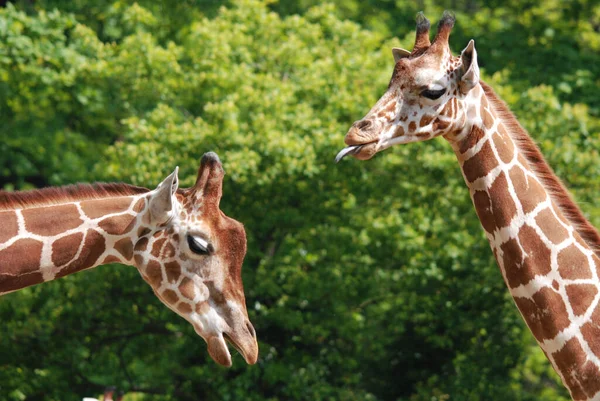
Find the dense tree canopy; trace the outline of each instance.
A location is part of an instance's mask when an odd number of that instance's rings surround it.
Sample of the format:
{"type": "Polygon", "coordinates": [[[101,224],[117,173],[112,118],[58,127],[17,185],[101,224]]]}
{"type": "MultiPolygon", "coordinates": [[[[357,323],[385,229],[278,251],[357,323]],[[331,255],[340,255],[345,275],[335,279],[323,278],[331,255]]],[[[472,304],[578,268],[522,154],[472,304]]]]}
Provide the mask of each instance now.
{"type": "Polygon", "coordinates": [[[600,211],[596,197],[600,182],[600,6],[594,1],[440,1],[340,0],[328,5],[315,0],[287,1],[233,0],[222,5],[212,1],[26,0],[0,8],[0,187],[8,190],[91,181],[122,181],[153,188],[178,164],[183,187],[193,183],[201,154],[212,149],[220,155],[227,173],[221,209],[245,224],[249,243],[243,274],[250,317],[257,329],[261,352],[257,366],[246,366],[238,355],[231,369],[220,368],[208,358],[204,343],[187,323],[162,306],[133,268],[112,264],[0,297],[0,400],[75,400],[101,393],[102,387],[115,384],[127,392],[124,400],[412,400],[567,400],[567,394],[523,323],[509,295],[478,222],[453,153],[442,139],[389,150],[365,164],[351,159],[334,166],[333,159],[351,122],[363,116],[384,90],[392,70],[391,46],[412,47],[414,14],[421,9],[434,21],[445,7],[455,9],[458,21],[450,42],[456,53],[474,37],[485,78],[508,103],[596,226],[600,226],[600,211]]]}

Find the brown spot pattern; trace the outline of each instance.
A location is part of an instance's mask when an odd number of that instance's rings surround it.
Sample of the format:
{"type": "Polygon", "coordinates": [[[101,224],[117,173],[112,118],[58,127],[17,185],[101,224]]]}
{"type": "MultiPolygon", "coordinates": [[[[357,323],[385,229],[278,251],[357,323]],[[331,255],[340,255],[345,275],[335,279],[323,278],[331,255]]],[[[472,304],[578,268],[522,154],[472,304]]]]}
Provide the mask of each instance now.
{"type": "Polygon", "coordinates": [[[115,243],[114,247],[119,253],[125,257],[125,259],[130,260],[133,256],[133,244],[130,238],[123,238],[115,243]]]}
{"type": "Polygon", "coordinates": [[[8,212],[0,212],[0,244],[4,243],[18,234],[18,222],[16,214],[10,211],[8,212]]]}
{"type": "Polygon", "coordinates": [[[397,137],[405,135],[405,131],[402,125],[398,125],[393,135],[393,137],[397,137]]]}
{"type": "Polygon", "coordinates": [[[515,297],[515,301],[524,318],[533,334],[539,342],[556,337],[558,333],[568,327],[570,323],[565,305],[560,295],[551,288],[545,287],[535,293],[531,299],[515,297]]]}
{"type": "Polygon", "coordinates": [[[464,162],[462,167],[466,178],[469,182],[473,182],[477,179],[485,176],[493,169],[499,165],[494,155],[489,140],[482,147],[479,152],[469,159],[464,162]]]}
{"type": "Polygon", "coordinates": [[[411,132],[411,133],[415,131],[417,127],[416,123],[413,121],[412,120],[409,124],[409,132],[411,132]]]}
{"type": "Polygon", "coordinates": [[[442,115],[449,117],[453,117],[453,105],[451,101],[448,101],[444,106],[444,107],[440,113],[442,115]]]}
{"type": "Polygon", "coordinates": [[[507,281],[510,289],[529,283],[536,275],[545,275],[551,271],[550,256],[550,250],[543,243],[532,227],[524,225],[519,232],[518,239],[513,238],[500,246],[503,252],[503,264],[507,281]]]}
{"type": "Polygon", "coordinates": [[[161,265],[157,262],[151,259],[146,266],[145,273],[148,279],[149,284],[154,287],[159,287],[162,281],[161,265]]]}
{"type": "Polygon", "coordinates": [[[140,198],[136,203],[133,208],[133,211],[137,213],[141,212],[144,208],[146,203],[144,198],[140,198]]]}
{"type": "Polygon", "coordinates": [[[119,213],[127,211],[129,208],[133,199],[132,197],[118,197],[120,198],[91,200],[81,202],[80,205],[86,216],[91,219],[95,219],[103,216],[109,214],[119,213]]]}
{"type": "Polygon", "coordinates": [[[396,103],[397,102],[393,101],[389,103],[384,110],[386,112],[391,113],[395,111],[396,109],[396,103]]]}
{"type": "Polygon", "coordinates": [[[190,314],[193,310],[192,306],[187,303],[181,302],[177,307],[177,309],[180,313],[185,314],[190,314]]]}
{"type": "Polygon", "coordinates": [[[535,221],[538,227],[542,230],[544,234],[552,243],[557,244],[561,243],[569,237],[568,232],[559,222],[554,215],[551,210],[548,208],[543,210],[535,216],[535,221]]]}
{"type": "Polygon", "coordinates": [[[57,278],[94,266],[99,258],[106,249],[105,238],[98,232],[90,229],[86,232],[84,244],[78,258],[65,267],[57,274],[57,278]]]}
{"type": "Polygon", "coordinates": [[[480,105],[481,109],[484,109],[489,107],[489,103],[487,98],[485,97],[487,96],[482,96],[480,105]]]}
{"type": "Polygon", "coordinates": [[[13,291],[27,287],[44,282],[43,277],[41,272],[37,271],[32,272],[24,273],[18,276],[9,275],[0,273],[0,292],[6,292],[13,291]]]}
{"type": "Polygon", "coordinates": [[[174,304],[177,303],[179,298],[175,292],[169,289],[167,289],[163,291],[162,296],[164,298],[166,302],[170,304],[174,304]]]}
{"type": "Polygon", "coordinates": [[[509,163],[513,159],[514,155],[514,145],[509,137],[501,137],[498,133],[494,133],[492,137],[496,149],[501,161],[504,163],[509,163]]]}
{"type": "Polygon", "coordinates": [[[588,344],[593,353],[598,357],[600,357],[600,325],[593,323],[589,322],[581,327],[581,332],[584,339],[588,344]]]}
{"type": "Polygon", "coordinates": [[[136,254],[135,256],[134,254],[134,258],[135,264],[136,266],[141,267],[143,264],[144,258],[140,255],[136,254]]]}
{"type": "Polygon", "coordinates": [[[67,264],[75,257],[80,245],[83,240],[83,233],[76,233],[63,237],[55,241],[52,245],[52,252],[51,256],[52,262],[56,267],[61,267],[67,264]]]}
{"type": "Polygon", "coordinates": [[[176,251],[174,246],[171,242],[167,242],[165,246],[163,248],[161,257],[167,259],[175,256],[176,251]]]}
{"type": "Polygon", "coordinates": [[[167,279],[170,283],[174,283],[178,280],[181,275],[181,268],[178,262],[172,261],[174,262],[169,262],[165,263],[165,269],[167,277],[167,279]]]}
{"type": "Polygon", "coordinates": [[[461,154],[472,148],[485,136],[485,132],[481,128],[474,126],[469,134],[460,142],[459,146],[459,150],[461,154]]]}
{"type": "Polygon", "coordinates": [[[436,118],[433,123],[432,128],[433,131],[442,131],[446,129],[450,124],[450,122],[448,121],[444,121],[438,118],[436,118]]]}
{"type": "Polygon", "coordinates": [[[473,195],[473,203],[475,206],[475,210],[483,228],[483,229],[489,233],[493,233],[496,228],[496,221],[492,212],[492,202],[486,191],[476,191],[473,195]]]}
{"type": "Polygon", "coordinates": [[[187,277],[184,277],[180,285],[179,284],[179,289],[182,295],[187,298],[191,300],[195,299],[195,293],[194,284],[192,280],[187,277]]]}
{"type": "Polygon", "coordinates": [[[587,257],[574,245],[569,245],[569,246],[561,250],[558,254],[557,260],[559,273],[563,278],[572,280],[577,279],[588,279],[592,277],[592,274],[589,266],[587,257]]]}
{"type": "Polygon", "coordinates": [[[509,172],[509,176],[515,190],[518,199],[523,209],[524,213],[529,213],[534,210],[537,205],[545,200],[547,196],[546,192],[536,179],[530,176],[526,177],[522,169],[518,166],[514,166],[509,172]]]}
{"type": "Polygon", "coordinates": [[[104,260],[102,263],[104,264],[117,263],[121,263],[121,260],[117,257],[113,255],[108,255],[104,260]]]}
{"type": "Polygon", "coordinates": [[[155,240],[152,246],[152,250],[151,251],[152,255],[156,256],[157,257],[159,256],[164,244],[167,239],[166,237],[162,237],[155,240]]]}
{"type": "Polygon", "coordinates": [[[572,284],[565,287],[569,301],[575,315],[583,315],[591,305],[592,302],[598,292],[596,286],[589,284],[572,284]]]}
{"type": "Polygon", "coordinates": [[[3,265],[2,269],[4,274],[8,276],[17,276],[39,270],[43,243],[40,241],[29,239],[19,239],[10,246],[0,252],[0,259],[3,265]]]}
{"type": "Polygon", "coordinates": [[[501,172],[495,180],[489,189],[489,194],[492,204],[492,210],[497,227],[503,227],[508,226],[511,221],[516,214],[517,211],[516,206],[508,190],[508,184],[505,173],[501,172]]]}
{"type": "Polygon", "coordinates": [[[492,128],[494,123],[494,119],[491,114],[487,109],[483,108],[482,109],[482,117],[483,123],[486,129],[488,129],[488,130],[492,128]]]}
{"type": "Polygon", "coordinates": [[[103,229],[107,234],[114,235],[121,235],[125,234],[133,229],[136,220],[134,216],[127,214],[122,215],[114,216],[102,220],[98,223],[99,227],[103,229]]]}
{"type": "Polygon", "coordinates": [[[137,242],[135,245],[134,250],[137,252],[144,252],[146,249],[149,241],[147,237],[144,237],[137,241],[137,242]]]}
{"type": "Polygon", "coordinates": [[[569,389],[574,400],[586,400],[600,391],[600,380],[597,378],[600,377],[600,370],[592,362],[588,361],[585,352],[582,347],[577,338],[573,338],[566,342],[564,347],[552,355],[554,359],[557,369],[562,373],[565,383],[569,389]]]}
{"type": "Polygon", "coordinates": [[[26,230],[31,233],[43,236],[54,236],[62,233],[68,230],[78,228],[83,222],[76,207],[73,203],[67,205],[60,205],[27,209],[22,210],[22,214],[24,218],[26,230]]]}
{"type": "Polygon", "coordinates": [[[421,127],[424,127],[431,123],[434,117],[430,115],[423,115],[419,123],[420,128],[421,127]]]}

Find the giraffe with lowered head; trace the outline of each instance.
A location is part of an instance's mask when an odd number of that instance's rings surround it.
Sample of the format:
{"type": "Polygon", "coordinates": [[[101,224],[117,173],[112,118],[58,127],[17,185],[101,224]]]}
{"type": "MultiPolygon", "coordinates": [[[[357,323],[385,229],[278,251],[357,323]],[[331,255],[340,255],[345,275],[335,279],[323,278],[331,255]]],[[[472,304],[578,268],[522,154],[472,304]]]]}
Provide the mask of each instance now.
{"type": "Polygon", "coordinates": [[[392,49],[395,66],[387,91],[364,118],[354,123],[345,137],[346,148],[338,153],[337,162],[347,154],[363,161],[394,145],[422,141],[441,136],[449,142],[455,152],[477,213],[508,288],[532,333],[575,400],[600,400],[600,236],[595,228],[587,221],[562,184],[545,161],[538,148],[501,99],[480,79],[475,46],[472,39],[457,58],[449,50],[448,39],[455,20],[447,11],[440,21],[435,39],[430,43],[428,20],[420,12],[417,18],[416,37],[413,52],[397,48],[392,49]]]}
{"type": "Polygon", "coordinates": [[[193,325],[194,329],[207,343],[209,354],[218,364],[231,366],[231,357],[225,339],[235,347],[249,364],[257,363],[258,347],[255,331],[248,318],[241,275],[241,269],[246,250],[246,235],[242,224],[226,216],[219,208],[224,172],[218,156],[211,151],[203,156],[195,185],[187,189],[178,189],[178,168],[153,190],[122,184],[79,185],[22,192],[0,192],[0,295],[107,263],[134,265],[162,302],[193,325]]]}

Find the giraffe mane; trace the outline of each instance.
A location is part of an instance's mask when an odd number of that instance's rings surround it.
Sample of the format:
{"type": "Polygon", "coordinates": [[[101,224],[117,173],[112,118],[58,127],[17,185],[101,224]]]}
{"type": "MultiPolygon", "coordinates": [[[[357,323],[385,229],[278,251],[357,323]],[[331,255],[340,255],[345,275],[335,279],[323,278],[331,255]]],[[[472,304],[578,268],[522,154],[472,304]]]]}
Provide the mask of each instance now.
{"type": "Polygon", "coordinates": [[[0,210],[24,209],[59,204],[71,201],[77,201],[136,195],[150,192],[145,188],[122,183],[95,183],[93,184],[76,184],[59,187],[51,187],[40,189],[10,192],[0,190],[0,210]]]}
{"type": "Polygon", "coordinates": [[[600,235],[598,231],[585,217],[582,211],[574,201],[565,186],[555,174],[544,158],[540,150],[534,141],[520,124],[515,116],[503,100],[498,97],[490,86],[481,80],[480,82],[485,94],[497,115],[505,125],[510,135],[538,178],[552,200],[590,248],[600,257],[600,235]]]}

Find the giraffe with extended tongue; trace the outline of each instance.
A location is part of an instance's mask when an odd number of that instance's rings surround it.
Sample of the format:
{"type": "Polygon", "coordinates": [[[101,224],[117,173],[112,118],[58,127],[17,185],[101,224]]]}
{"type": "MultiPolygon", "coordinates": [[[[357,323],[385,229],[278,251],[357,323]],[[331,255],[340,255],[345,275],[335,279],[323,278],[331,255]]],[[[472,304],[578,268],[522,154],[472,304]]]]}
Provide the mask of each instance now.
{"type": "Polygon", "coordinates": [[[220,365],[231,366],[231,357],[225,341],[229,341],[242,355],[248,364],[254,364],[259,356],[255,332],[248,318],[240,270],[246,251],[246,236],[242,224],[228,217],[219,209],[224,172],[218,156],[213,152],[203,155],[195,186],[187,189],[178,189],[177,168],[153,191],[124,184],[83,185],[16,193],[0,192],[0,295],[107,263],[134,265],[162,302],[193,325],[196,332],[206,340],[210,356],[220,365]]]}
{"type": "Polygon", "coordinates": [[[451,144],[460,165],[474,205],[511,295],[534,336],[575,400],[600,400],[600,234],[585,218],[564,187],[543,158],[538,148],[507,107],[486,83],[480,81],[474,42],[470,41],[459,57],[452,56],[447,41],[455,19],[448,13],[444,13],[432,44],[429,39],[429,22],[421,13],[418,17],[414,50],[392,49],[396,66],[387,91],[363,119],[354,123],[344,139],[348,146],[338,154],[337,161],[348,155],[364,160],[393,145],[421,141],[441,136],[451,144]]]}

